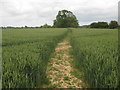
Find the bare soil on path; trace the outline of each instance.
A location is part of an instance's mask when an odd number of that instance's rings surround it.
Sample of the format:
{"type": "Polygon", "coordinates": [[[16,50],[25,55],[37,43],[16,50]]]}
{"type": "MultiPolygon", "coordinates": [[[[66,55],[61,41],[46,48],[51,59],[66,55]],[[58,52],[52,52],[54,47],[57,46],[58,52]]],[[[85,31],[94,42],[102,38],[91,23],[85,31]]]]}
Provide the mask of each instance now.
{"type": "Polygon", "coordinates": [[[72,68],[74,67],[70,64],[75,60],[71,57],[70,52],[70,50],[72,47],[68,41],[69,40],[65,40],[60,43],[58,43],[57,48],[56,46],[55,51],[53,56],[50,60],[48,64],[47,70],[46,74],[47,72],[47,78],[48,78],[50,82],[49,86],[46,87],[53,88],[82,88],[82,83],[83,83],[81,79],[76,78],[72,73],[74,70],[75,72],[75,68],[72,68]]]}

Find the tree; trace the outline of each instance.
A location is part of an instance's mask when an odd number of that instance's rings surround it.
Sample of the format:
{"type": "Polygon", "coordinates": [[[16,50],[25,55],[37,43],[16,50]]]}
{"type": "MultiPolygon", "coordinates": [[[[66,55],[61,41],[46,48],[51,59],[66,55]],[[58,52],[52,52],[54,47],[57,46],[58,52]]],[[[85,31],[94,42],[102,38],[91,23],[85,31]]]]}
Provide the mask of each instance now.
{"type": "Polygon", "coordinates": [[[99,29],[100,28],[108,28],[109,26],[107,22],[98,22],[99,29]]]}
{"type": "Polygon", "coordinates": [[[96,22],[98,23],[95,22],[91,24],[90,27],[93,28],[108,28],[109,26],[107,22],[96,22]]]}
{"type": "Polygon", "coordinates": [[[116,21],[111,21],[109,25],[109,28],[113,29],[118,27],[118,22],[116,21]]]}
{"type": "Polygon", "coordinates": [[[93,28],[98,28],[98,26],[96,22],[94,22],[90,24],[90,27],[93,28]]]}
{"type": "Polygon", "coordinates": [[[74,27],[75,27],[75,28],[79,26],[78,21],[76,18],[76,16],[70,11],[65,10],[61,10],[60,12],[59,10],[57,17],[56,15],[56,20],[54,20],[53,28],[54,27],[61,28],[74,27]]]}
{"type": "Polygon", "coordinates": [[[53,27],[47,24],[43,24],[45,25],[41,26],[41,28],[51,28],[53,27]]]}
{"type": "Polygon", "coordinates": [[[28,28],[26,25],[25,28],[28,28]]]}

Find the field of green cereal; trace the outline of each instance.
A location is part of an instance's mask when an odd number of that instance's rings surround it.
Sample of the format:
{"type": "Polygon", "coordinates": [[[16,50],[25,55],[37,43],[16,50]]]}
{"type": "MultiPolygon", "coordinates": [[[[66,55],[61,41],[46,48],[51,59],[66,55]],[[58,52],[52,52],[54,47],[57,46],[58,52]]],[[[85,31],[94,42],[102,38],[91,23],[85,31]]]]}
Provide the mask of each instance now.
{"type": "Polygon", "coordinates": [[[72,55],[73,54],[74,55],[76,68],[84,73],[84,77],[85,81],[89,83],[90,87],[111,88],[115,88],[119,86],[119,80],[117,68],[118,60],[118,34],[117,29],[83,29],[85,28],[77,29],[58,29],[54,28],[48,29],[44,29],[36,28],[38,29],[26,28],[22,29],[3,29],[2,32],[3,37],[2,38],[2,71],[3,75],[2,80],[2,84],[3,88],[33,88],[39,86],[39,87],[45,84],[49,83],[49,82],[46,77],[46,70],[48,61],[56,46],[58,42],[62,40],[66,37],[69,32],[70,34],[70,39],[69,41],[73,49],[72,55]]]}
{"type": "Polygon", "coordinates": [[[117,63],[118,65],[118,30],[102,29],[96,29],[82,30],[76,29],[78,30],[73,30],[71,38],[71,44],[73,47],[73,52],[76,58],[76,64],[77,68],[78,68],[84,72],[85,76],[85,78],[89,84],[93,87],[97,87],[101,88],[108,87],[113,88],[118,87],[119,83],[118,78],[119,78],[118,76],[119,74],[117,70],[118,66],[117,63]]]}
{"type": "Polygon", "coordinates": [[[47,63],[51,53],[53,52],[54,48],[59,41],[60,40],[66,35],[67,31],[66,29],[53,29],[55,30],[50,29],[46,30],[48,29],[13,29],[10,30],[6,29],[8,30],[3,30],[3,61],[2,59],[3,65],[3,78],[2,82],[3,88],[16,88],[23,87],[25,88],[36,87],[38,84],[41,85],[46,82],[46,78],[45,74],[47,63]]]}

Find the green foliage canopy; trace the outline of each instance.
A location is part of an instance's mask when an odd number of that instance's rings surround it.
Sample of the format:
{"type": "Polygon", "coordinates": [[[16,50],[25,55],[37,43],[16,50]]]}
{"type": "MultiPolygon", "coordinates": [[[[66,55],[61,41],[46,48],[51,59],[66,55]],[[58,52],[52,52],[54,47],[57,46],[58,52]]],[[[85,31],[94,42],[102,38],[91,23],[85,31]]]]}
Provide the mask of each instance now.
{"type": "Polygon", "coordinates": [[[109,25],[109,28],[113,29],[118,27],[118,22],[116,21],[111,21],[109,25]]]}
{"type": "Polygon", "coordinates": [[[51,28],[53,27],[47,24],[43,24],[45,25],[41,26],[41,28],[51,28]]]}
{"type": "Polygon", "coordinates": [[[76,17],[71,11],[65,10],[61,10],[60,12],[59,10],[57,17],[56,15],[56,20],[54,20],[54,25],[53,26],[58,28],[62,28],[73,27],[75,28],[79,26],[78,21],[76,17]]]}
{"type": "Polygon", "coordinates": [[[95,22],[91,24],[90,27],[93,28],[108,28],[109,26],[107,22],[96,22],[98,23],[95,22]]]}

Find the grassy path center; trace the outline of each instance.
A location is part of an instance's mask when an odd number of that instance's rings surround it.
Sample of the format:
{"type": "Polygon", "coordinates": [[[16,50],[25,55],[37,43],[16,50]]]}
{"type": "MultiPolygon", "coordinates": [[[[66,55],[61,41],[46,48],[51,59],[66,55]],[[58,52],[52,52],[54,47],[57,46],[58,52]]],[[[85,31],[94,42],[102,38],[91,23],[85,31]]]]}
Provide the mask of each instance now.
{"type": "Polygon", "coordinates": [[[74,59],[72,58],[70,54],[70,50],[72,47],[68,41],[67,39],[64,39],[62,42],[58,43],[57,48],[56,46],[55,51],[53,57],[51,58],[49,63],[48,64],[47,73],[47,77],[50,81],[50,85],[47,87],[52,88],[82,88],[81,84],[82,82],[83,81],[79,79],[74,76],[71,72],[76,69],[72,67],[71,62],[73,62],[74,59]]]}

